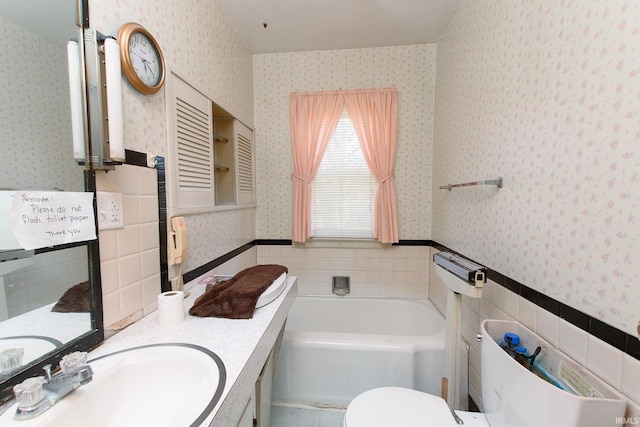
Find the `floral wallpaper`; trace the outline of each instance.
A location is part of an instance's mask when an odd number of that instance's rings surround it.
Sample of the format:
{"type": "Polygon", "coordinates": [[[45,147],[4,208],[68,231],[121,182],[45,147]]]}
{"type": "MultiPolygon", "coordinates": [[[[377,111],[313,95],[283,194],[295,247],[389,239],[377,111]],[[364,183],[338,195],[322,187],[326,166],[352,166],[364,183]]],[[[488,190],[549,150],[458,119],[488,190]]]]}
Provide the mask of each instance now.
{"type": "Polygon", "coordinates": [[[640,6],[634,1],[602,0],[479,1],[464,1],[438,43],[433,178],[433,239],[547,295],[635,336],[640,318],[640,219],[638,215],[640,204],[640,6]],[[493,178],[504,176],[504,188],[476,187],[439,191],[439,185],[493,178]]]}
{"type": "MultiPolygon", "coordinates": [[[[121,25],[131,21],[140,23],[155,37],[163,51],[168,69],[177,71],[182,77],[247,125],[253,128],[253,75],[252,54],[216,1],[180,0],[119,0],[112,2],[96,1],[90,3],[90,24],[104,34],[116,36],[121,25]]],[[[195,268],[254,239],[255,208],[185,216],[189,231],[190,254],[183,266],[183,273],[195,268]]],[[[165,156],[167,152],[165,88],[153,96],[145,96],[139,93],[125,80],[123,84],[123,96],[125,148],[165,156]]],[[[171,271],[169,276],[174,277],[177,272],[171,271]]]]}
{"type": "MultiPolygon", "coordinates": [[[[146,28],[155,37],[163,51],[168,68],[176,70],[190,83],[197,87],[218,104],[245,123],[253,124],[253,78],[251,52],[235,31],[230,21],[215,1],[181,0],[123,0],[112,2],[96,1],[89,5],[91,26],[106,34],[116,36],[120,27],[127,22],[137,22],[146,28]]],[[[142,96],[125,79],[123,100],[124,106],[126,148],[143,152],[150,151],[166,155],[166,143],[164,90],[153,96],[142,96]]]]}
{"type": "Polygon", "coordinates": [[[395,177],[398,199],[399,239],[429,239],[431,231],[431,181],[435,78],[435,44],[363,49],[262,54],[254,56],[254,71],[257,168],[256,172],[257,202],[256,237],[268,239],[292,239],[292,216],[291,183],[292,160],[289,123],[289,93],[297,91],[314,91],[396,86],[398,93],[399,125],[395,177]]]}
{"type": "Polygon", "coordinates": [[[0,144],[2,155],[0,159],[0,188],[14,188],[51,190],[55,188],[71,191],[83,191],[84,187],[82,170],[73,160],[73,150],[71,142],[71,126],[66,48],[55,45],[0,17],[0,144]],[[42,72],[43,63],[48,72],[42,72]]]}

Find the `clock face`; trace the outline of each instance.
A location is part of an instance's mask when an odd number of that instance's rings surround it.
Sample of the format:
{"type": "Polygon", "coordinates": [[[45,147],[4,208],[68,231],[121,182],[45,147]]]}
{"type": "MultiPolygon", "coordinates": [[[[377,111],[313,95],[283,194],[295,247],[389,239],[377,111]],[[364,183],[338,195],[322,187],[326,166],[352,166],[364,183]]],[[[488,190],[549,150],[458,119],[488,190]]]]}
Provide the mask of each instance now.
{"type": "Polygon", "coordinates": [[[131,35],[128,45],[130,60],[136,74],[143,83],[150,87],[156,86],[161,82],[163,74],[163,66],[161,56],[150,39],[144,33],[136,32],[131,35]]]}
{"type": "Polygon", "coordinates": [[[153,36],[142,26],[134,22],[130,22],[125,24],[120,28],[117,39],[120,46],[120,51],[122,71],[133,87],[143,94],[148,95],[152,95],[158,92],[163,86],[166,72],[164,58],[161,49],[153,36]]]}

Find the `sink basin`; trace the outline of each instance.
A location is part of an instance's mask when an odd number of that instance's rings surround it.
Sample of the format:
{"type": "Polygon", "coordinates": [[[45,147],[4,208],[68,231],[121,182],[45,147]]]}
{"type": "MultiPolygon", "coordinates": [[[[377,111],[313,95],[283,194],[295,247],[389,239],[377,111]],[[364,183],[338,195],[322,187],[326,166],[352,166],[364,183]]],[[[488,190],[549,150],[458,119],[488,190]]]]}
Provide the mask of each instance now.
{"type": "Polygon", "coordinates": [[[286,283],[287,274],[283,273],[262,293],[258,299],[256,304],[256,308],[259,308],[268,304],[272,302],[281,294],[285,287],[286,283]]]}
{"type": "Polygon", "coordinates": [[[69,427],[82,426],[168,426],[199,426],[206,418],[217,403],[223,391],[226,378],[224,364],[218,356],[205,348],[188,344],[158,344],[127,349],[87,361],[93,371],[93,380],[88,384],[80,387],[42,414],[29,420],[14,421],[15,405],[0,416],[0,425],[28,427],[61,426],[69,427]]]}

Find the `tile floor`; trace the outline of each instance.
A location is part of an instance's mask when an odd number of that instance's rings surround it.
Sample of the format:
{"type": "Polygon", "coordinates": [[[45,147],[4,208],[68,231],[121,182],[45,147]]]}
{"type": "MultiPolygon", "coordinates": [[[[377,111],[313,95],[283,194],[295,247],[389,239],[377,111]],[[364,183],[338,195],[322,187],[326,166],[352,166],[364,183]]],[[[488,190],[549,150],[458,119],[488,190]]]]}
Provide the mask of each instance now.
{"type": "Polygon", "coordinates": [[[270,427],[343,427],[343,422],[345,410],[327,408],[327,410],[309,406],[297,405],[275,404],[271,406],[270,427]]]}

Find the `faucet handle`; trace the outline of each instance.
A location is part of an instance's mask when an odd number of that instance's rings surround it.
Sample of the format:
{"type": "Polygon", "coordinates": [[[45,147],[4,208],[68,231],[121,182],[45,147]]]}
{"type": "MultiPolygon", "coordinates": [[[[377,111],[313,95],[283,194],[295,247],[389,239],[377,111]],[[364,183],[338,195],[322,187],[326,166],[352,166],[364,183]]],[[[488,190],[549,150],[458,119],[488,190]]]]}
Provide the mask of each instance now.
{"type": "Polygon", "coordinates": [[[0,373],[7,372],[11,371],[21,366],[24,353],[24,348],[10,348],[5,350],[0,353],[0,373]]]}
{"type": "Polygon", "coordinates": [[[36,377],[34,378],[29,378],[13,387],[14,393],[20,409],[29,409],[38,405],[45,397],[43,385],[46,381],[43,377],[36,377]]]}
{"type": "Polygon", "coordinates": [[[60,362],[60,367],[63,373],[67,373],[72,372],[78,369],[86,364],[87,357],[87,353],[85,352],[76,351],[71,353],[64,356],[60,362]]]}

